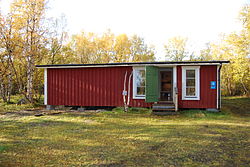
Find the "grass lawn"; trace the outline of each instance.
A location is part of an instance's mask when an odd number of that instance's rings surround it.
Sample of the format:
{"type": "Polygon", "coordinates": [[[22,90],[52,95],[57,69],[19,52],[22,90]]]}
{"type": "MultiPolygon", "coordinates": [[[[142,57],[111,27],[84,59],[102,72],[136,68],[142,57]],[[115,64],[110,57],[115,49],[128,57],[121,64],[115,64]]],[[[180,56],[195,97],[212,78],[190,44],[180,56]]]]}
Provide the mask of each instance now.
{"type": "Polygon", "coordinates": [[[97,113],[93,112],[79,112],[73,111],[55,115],[47,115],[40,117],[33,116],[38,111],[16,111],[19,109],[12,106],[0,105],[0,166],[8,166],[12,167],[19,166],[25,167],[34,166],[151,166],[223,166],[227,167],[234,166],[250,166],[250,99],[239,97],[229,97],[223,99],[223,110],[219,113],[213,113],[202,111],[183,111],[180,115],[172,116],[157,116],[151,115],[149,111],[134,110],[127,113],[120,111],[109,111],[97,113]]]}

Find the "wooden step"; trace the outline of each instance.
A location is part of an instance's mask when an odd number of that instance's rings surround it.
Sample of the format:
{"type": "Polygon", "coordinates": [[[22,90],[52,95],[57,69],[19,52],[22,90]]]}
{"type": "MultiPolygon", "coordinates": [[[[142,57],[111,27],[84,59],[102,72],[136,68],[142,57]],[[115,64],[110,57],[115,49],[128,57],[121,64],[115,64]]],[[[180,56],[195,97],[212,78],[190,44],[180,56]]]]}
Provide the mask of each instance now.
{"type": "Polygon", "coordinates": [[[158,102],[156,103],[158,104],[174,104],[173,101],[160,101],[158,102]]]}
{"type": "Polygon", "coordinates": [[[159,101],[161,102],[154,103],[152,106],[152,110],[154,113],[155,111],[158,116],[160,114],[161,115],[165,115],[162,113],[166,113],[166,115],[168,115],[167,113],[173,114],[171,113],[175,112],[175,104],[171,101],[159,101]],[[159,112],[159,113],[158,115],[157,113],[159,112]]]}
{"type": "Polygon", "coordinates": [[[178,112],[167,112],[157,111],[153,111],[152,114],[161,116],[168,115],[175,115],[180,113],[178,112]]]}
{"type": "Polygon", "coordinates": [[[153,109],[175,109],[175,106],[170,105],[172,106],[165,106],[167,105],[163,106],[160,106],[156,105],[158,106],[153,105],[152,108],[153,109]]]}
{"type": "Polygon", "coordinates": [[[153,111],[172,111],[170,112],[175,111],[175,108],[166,108],[168,109],[164,108],[152,108],[153,111]]]}
{"type": "Polygon", "coordinates": [[[174,106],[176,104],[172,103],[167,104],[163,103],[156,103],[158,104],[153,104],[153,106],[174,106]]]}

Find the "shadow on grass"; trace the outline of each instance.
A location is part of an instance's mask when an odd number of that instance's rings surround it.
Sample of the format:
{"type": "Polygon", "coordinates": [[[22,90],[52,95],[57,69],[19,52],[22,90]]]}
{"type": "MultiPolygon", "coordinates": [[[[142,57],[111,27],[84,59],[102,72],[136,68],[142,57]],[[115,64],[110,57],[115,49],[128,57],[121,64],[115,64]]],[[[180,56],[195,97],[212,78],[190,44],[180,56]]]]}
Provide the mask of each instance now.
{"type": "Polygon", "coordinates": [[[62,114],[64,115],[49,116],[28,120],[11,120],[0,121],[2,127],[0,145],[3,148],[0,157],[1,164],[8,166],[46,166],[50,165],[59,166],[79,166],[83,165],[96,166],[167,166],[171,165],[176,166],[204,165],[213,166],[244,166],[250,163],[249,149],[250,145],[248,141],[250,132],[249,128],[249,124],[236,123],[226,124],[220,122],[198,122],[194,120],[180,120],[177,122],[174,120],[169,120],[170,117],[161,118],[147,115],[126,113],[122,114],[108,113],[95,113],[91,114],[75,113],[62,114]]]}
{"type": "Polygon", "coordinates": [[[222,102],[222,106],[223,108],[221,109],[228,111],[237,116],[250,116],[250,98],[244,97],[239,97],[236,96],[232,97],[223,97],[222,102]]]}

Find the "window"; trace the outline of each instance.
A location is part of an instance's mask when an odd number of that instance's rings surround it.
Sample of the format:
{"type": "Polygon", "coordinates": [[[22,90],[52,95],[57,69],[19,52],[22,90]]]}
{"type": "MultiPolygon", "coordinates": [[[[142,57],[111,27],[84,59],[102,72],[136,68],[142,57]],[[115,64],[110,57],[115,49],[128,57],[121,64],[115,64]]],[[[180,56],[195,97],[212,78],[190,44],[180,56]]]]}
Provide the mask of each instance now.
{"type": "Polygon", "coordinates": [[[200,100],[200,88],[199,71],[200,66],[183,66],[182,69],[182,100],[200,100]]]}
{"type": "Polygon", "coordinates": [[[146,85],[145,80],[146,80],[145,77],[145,68],[143,67],[134,67],[133,70],[133,98],[136,99],[145,99],[145,83],[146,85]]]}

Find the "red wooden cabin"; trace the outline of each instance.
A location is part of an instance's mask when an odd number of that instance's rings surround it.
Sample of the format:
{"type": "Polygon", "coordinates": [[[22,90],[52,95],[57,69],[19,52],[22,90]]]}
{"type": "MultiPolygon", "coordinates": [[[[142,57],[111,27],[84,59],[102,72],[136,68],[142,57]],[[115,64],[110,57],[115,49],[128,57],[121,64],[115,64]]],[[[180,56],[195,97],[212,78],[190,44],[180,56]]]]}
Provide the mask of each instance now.
{"type": "Polygon", "coordinates": [[[220,70],[223,63],[229,63],[229,61],[188,61],[184,62],[149,62],[127,63],[90,64],[75,64],[53,65],[37,65],[37,68],[44,68],[44,101],[45,105],[56,106],[56,105],[75,106],[87,107],[88,106],[111,106],[113,107],[124,106],[124,98],[126,104],[131,107],[150,107],[155,106],[155,108],[160,110],[162,106],[167,106],[167,104],[173,104],[175,110],[189,108],[212,109],[220,109],[221,96],[220,93],[220,70]]]}

